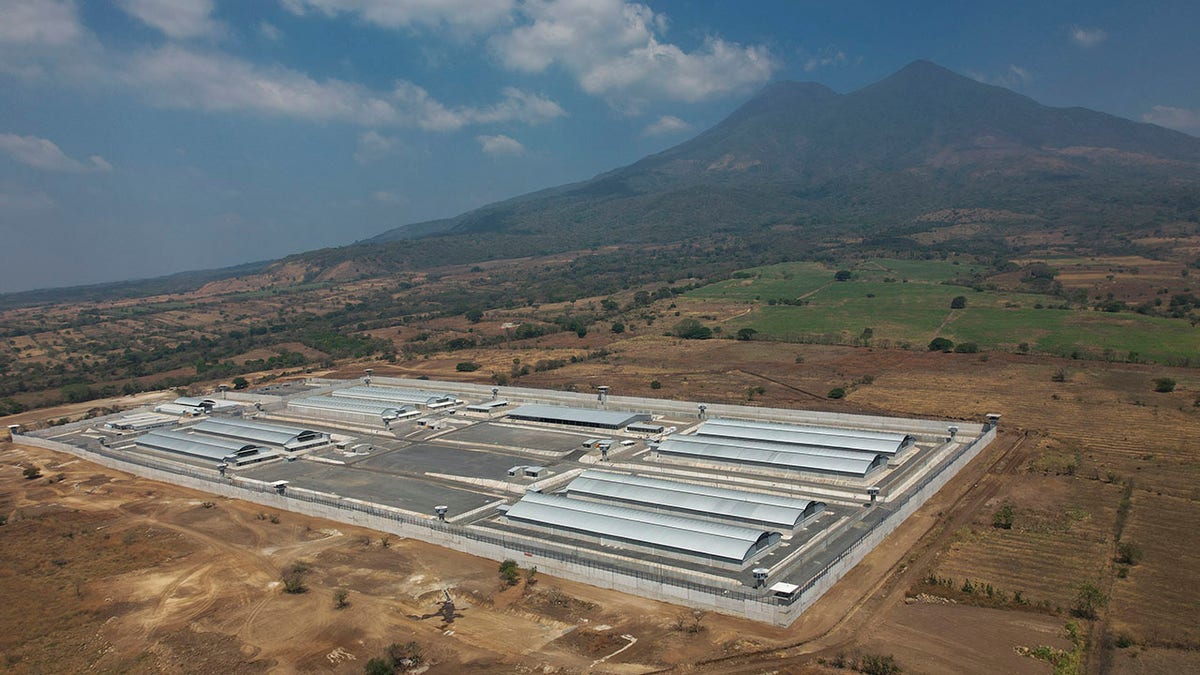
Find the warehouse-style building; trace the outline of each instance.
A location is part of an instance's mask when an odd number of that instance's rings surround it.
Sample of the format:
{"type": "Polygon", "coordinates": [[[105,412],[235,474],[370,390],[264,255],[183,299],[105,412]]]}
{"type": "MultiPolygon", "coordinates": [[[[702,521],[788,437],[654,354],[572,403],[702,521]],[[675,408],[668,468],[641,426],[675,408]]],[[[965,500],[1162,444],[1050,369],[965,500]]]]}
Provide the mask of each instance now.
{"type": "Polygon", "coordinates": [[[414,405],[430,409],[438,409],[453,406],[459,402],[456,396],[447,393],[377,386],[357,386],[349,388],[334,390],[331,395],[338,398],[362,399],[386,403],[396,406],[414,405]]]}
{"type": "Polygon", "coordinates": [[[795,530],[824,510],[827,504],[818,501],[651,477],[592,470],[587,470],[565,487],[565,493],[572,498],[626,505],[658,512],[678,514],[710,520],[738,523],[762,527],[795,530]]]}
{"type": "Polygon", "coordinates": [[[508,508],[505,517],[510,523],[534,530],[596,543],[602,546],[683,558],[726,569],[743,569],[764,551],[780,541],[781,533],[769,529],[746,527],[553,495],[530,492],[508,508]]]}
{"type": "Polygon", "coordinates": [[[396,405],[391,403],[367,400],[319,396],[293,400],[287,403],[288,410],[297,414],[324,419],[362,423],[377,425],[381,422],[388,422],[421,415],[417,405],[396,405]]]}
{"type": "Polygon", "coordinates": [[[178,431],[164,430],[148,432],[137,439],[137,445],[141,448],[185,456],[190,458],[208,460],[237,467],[254,464],[279,458],[279,453],[270,449],[232,439],[212,437],[178,431]]]}
{"type": "Polygon", "coordinates": [[[915,438],[904,434],[765,422],[758,422],[724,419],[712,419],[701,425],[695,432],[695,436],[704,436],[783,443],[793,445],[834,448],[886,454],[893,457],[914,443],[915,438]]]}
{"type": "Polygon", "coordinates": [[[508,412],[506,416],[511,419],[583,427],[610,429],[620,429],[636,422],[647,422],[651,420],[651,415],[647,414],[536,404],[526,404],[508,412]]]}
{"type": "Polygon", "coordinates": [[[816,449],[783,444],[761,447],[752,442],[737,443],[709,442],[717,439],[689,436],[673,436],[660,443],[654,451],[660,459],[707,466],[742,466],[777,471],[798,471],[835,477],[865,478],[888,465],[887,454],[837,452],[829,448],[816,449]]]}
{"type": "Polygon", "coordinates": [[[290,451],[296,451],[328,444],[330,440],[329,434],[314,430],[268,424],[255,421],[230,418],[210,418],[191,426],[190,430],[210,436],[228,438],[269,447],[277,447],[290,451]]]}

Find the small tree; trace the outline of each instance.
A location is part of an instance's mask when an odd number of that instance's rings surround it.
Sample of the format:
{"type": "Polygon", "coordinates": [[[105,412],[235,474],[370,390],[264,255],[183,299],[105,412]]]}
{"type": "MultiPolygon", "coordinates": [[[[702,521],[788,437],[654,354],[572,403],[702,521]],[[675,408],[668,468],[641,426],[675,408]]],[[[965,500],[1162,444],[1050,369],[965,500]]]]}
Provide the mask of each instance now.
{"type": "Polygon", "coordinates": [[[26,480],[33,480],[41,477],[42,475],[40,469],[36,466],[29,466],[23,470],[22,474],[26,480]]]}
{"type": "Polygon", "coordinates": [[[480,364],[473,362],[467,361],[469,362],[460,362],[456,364],[456,371],[461,372],[473,372],[480,369],[480,364]]]}
{"type": "Polygon", "coordinates": [[[834,276],[835,280],[840,282],[844,282],[850,280],[853,276],[852,272],[848,270],[843,269],[836,272],[834,276]]]}
{"type": "Polygon", "coordinates": [[[626,327],[624,323],[617,321],[619,322],[614,322],[611,326],[611,332],[615,334],[620,334],[625,333],[626,327]]]}
{"type": "Polygon", "coordinates": [[[955,353],[979,353],[979,347],[977,343],[971,342],[958,343],[954,348],[955,353]]]}
{"type": "Polygon", "coordinates": [[[1099,609],[1107,605],[1108,598],[1097,585],[1091,582],[1085,582],[1079,587],[1074,605],[1072,610],[1075,615],[1082,618],[1091,619],[1097,618],[1097,613],[1099,609]]]}
{"type": "Polygon", "coordinates": [[[465,317],[472,323],[479,323],[482,319],[484,315],[483,311],[477,308],[469,310],[465,313],[465,317]]]}
{"type": "Polygon", "coordinates": [[[1067,378],[1067,374],[1066,370],[1060,367],[1055,370],[1051,377],[1051,380],[1058,383],[1065,382],[1067,378]]]}
{"type": "Polygon", "coordinates": [[[752,328],[746,327],[738,330],[736,334],[736,339],[740,341],[749,341],[753,340],[758,331],[752,328]]]}
{"type": "Polygon", "coordinates": [[[349,605],[348,598],[348,592],[344,589],[338,589],[333,592],[334,607],[339,610],[343,609],[349,605]]]}
{"type": "Polygon", "coordinates": [[[519,567],[515,560],[507,559],[499,564],[499,575],[506,586],[514,586],[520,579],[519,567]]]}
{"type": "Polygon", "coordinates": [[[235,390],[243,390],[248,388],[249,384],[248,380],[244,377],[239,376],[232,379],[232,383],[235,390]]]}
{"type": "Polygon", "coordinates": [[[395,675],[395,670],[387,660],[378,656],[369,660],[364,667],[364,671],[365,675],[395,675]]]}
{"type": "Polygon", "coordinates": [[[1167,377],[1163,377],[1154,379],[1154,392],[1167,393],[1173,392],[1176,386],[1176,382],[1174,379],[1167,377]]]}
{"type": "Polygon", "coordinates": [[[1143,554],[1139,546],[1133,542],[1122,541],[1117,544],[1117,562],[1131,566],[1136,565],[1142,560],[1143,554]]]}
{"type": "Polygon", "coordinates": [[[284,592],[290,594],[304,594],[308,589],[304,582],[306,576],[310,568],[305,563],[297,562],[285,570],[282,576],[283,586],[284,592]]]}
{"type": "Polygon", "coordinates": [[[966,307],[967,302],[967,298],[964,296],[955,296],[952,300],[950,305],[951,309],[962,309],[966,307]]]}
{"type": "Polygon", "coordinates": [[[1000,529],[1012,529],[1014,518],[1014,508],[1009,504],[1004,504],[997,509],[993,516],[993,527],[1000,529]]]}
{"type": "Polygon", "coordinates": [[[534,586],[537,582],[536,576],[538,572],[537,567],[533,566],[528,569],[525,574],[525,580],[526,586],[534,586]]]}
{"type": "Polygon", "coordinates": [[[845,397],[846,393],[844,388],[839,387],[837,388],[831,389],[827,396],[831,399],[840,399],[845,397]]]}
{"type": "Polygon", "coordinates": [[[936,351],[949,352],[953,349],[954,343],[948,339],[940,337],[932,339],[928,346],[929,351],[936,351]]]}
{"type": "Polygon", "coordinates": [[[658,390],[662,388],[662,384],[659,380],[655,379],[649,383],[650,388],[654,390],[658,390]]]}
{"type": "Polygon", "coordinates": [[[674,328],[674,334],[678,337],[685,339],[709,339],[712,335],[712,330],[702,325],[698,320],[691,318],[687,318],[676,324],[674,328]]]}

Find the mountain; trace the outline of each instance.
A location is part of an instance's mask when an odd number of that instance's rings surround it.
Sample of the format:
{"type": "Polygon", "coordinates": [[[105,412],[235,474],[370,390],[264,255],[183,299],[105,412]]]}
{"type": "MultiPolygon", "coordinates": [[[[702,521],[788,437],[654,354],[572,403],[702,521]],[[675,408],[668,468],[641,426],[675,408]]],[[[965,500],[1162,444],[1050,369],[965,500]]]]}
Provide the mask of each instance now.
{"type": "Polygon", "coordinates": [[[989,209],[1018,215],[1031,226],[1130,231],[1196,217],[1200,210],[1200,139],[1182,133],[1081,108],[1051,108],[1007,89],[978,82],[926,61],[917,61],[880,82],[843,95],[817,83],[778,82],[765,88],[718,125],[680,145],[592,179],[495,203],[453,218],[396,228],[367,241],[377,243],[428,235],[494,234],[570,242],[573,247],[616,243],[663,242],[766,226],[848,227],[864,234],[879,234],[948,209],[989,209]]]}

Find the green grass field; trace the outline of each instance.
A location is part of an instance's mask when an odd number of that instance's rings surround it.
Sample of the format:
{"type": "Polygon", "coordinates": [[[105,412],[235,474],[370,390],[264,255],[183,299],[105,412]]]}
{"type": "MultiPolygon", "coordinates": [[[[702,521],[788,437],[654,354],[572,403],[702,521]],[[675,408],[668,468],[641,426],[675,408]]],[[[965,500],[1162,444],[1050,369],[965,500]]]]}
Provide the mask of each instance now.
{"type": "Polygon", "coordinates": [[[975,290],[946,282],[956,279],[971,279],[985,271],[981,267],[944,261],[920,261],[878,259],[846,266],[855,274],[849,281],[834,281],[837,268],[816,263],[786,263],[745,270],[735,278],[697,289],[687,295],[698,300],[723,300],[753,304],[754,310],[723,327],[729,336],[741,328],[754,328],[762,339],[829,342],[853,345],[867,327],[873,330],[872,344],[923,349],[933,337],[944,337],[957,343],[974,342],[983,350],[1016,351],[1023,343],[1033,352],[1125,359],[1132,353],[1141,359],[1163,362],[1200,359],[1200,330],[1183,321],[1136,314],[1041,308],[1036,306],[1062,304],[1061,299],[1035,294],[975,290]],[[966,296],[966,308],[951,310],[950,304],[955,296],[966,296]],[[806,305],[773,304],[769,301],[805,299],[806,305]]]}

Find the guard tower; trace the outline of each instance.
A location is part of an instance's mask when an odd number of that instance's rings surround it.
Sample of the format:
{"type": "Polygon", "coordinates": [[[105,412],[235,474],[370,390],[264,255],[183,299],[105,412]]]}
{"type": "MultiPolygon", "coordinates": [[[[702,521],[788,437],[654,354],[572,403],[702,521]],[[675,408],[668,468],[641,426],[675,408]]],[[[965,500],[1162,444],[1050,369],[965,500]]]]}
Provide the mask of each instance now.
{"type": "Polygon", "coordinates": [[[766,586],[766,581],[769,574],[769,568],[758,567],[753,569],[752,573],[754,580],[754,588],[762,588],[766,586]]]}
{"type": "Polygon", "coordinates": [[[500,389],[497,387],[493,387],[491,390],[493,400],[497,399],[500,389]]]}
{"type": "Polygon", "coordinates": [[[371,377],[373,372],[373,368],[366,368],[364,371],[365,376],[364,377],[364,382],[366,386],[370,386],[371,382],[371,377]]]}
{"type": "Polygon", "coordinates": [[[955,425],[951,425],[947,427],[949,436],[948,437],[947,442],[952,442],[955,438],[959,430],[959,427],[955,425]]]}
{"type": "Polygon", "coordinates": [[[599,392],[598,396],[598,400],[602,405],[606,404],[607,397],[610,389],[610,387],[606,385],[601,385],[597,387],[599,392]]]}
{"type": "Polygon", "coordinates": [[[705,404],[698,404],[698,418],[704,420],[706,412],[708,406],[705,404]]]}
{"type": "Polygon", "coordinates": [[[986,415],[987,423],[984,430],[986,432],[997,427],[1001,414],[995,413],[989,413],[986,415]]]}
{"type": "Polygon", "coordinates": [[[874,506],[877,502],[878,495],[880,494],[880,487],[867,487],[867,493],[870,499],[870,502],[868,506],[874,506]]]}
{"type": "Polygon", "coordinates": [[[7,426],[10,436],[10,440],[15,440],[15,436],[20,433],[21,425],[17,424],[11,424],[7,426]]]}
{"type": "Polygon", "coordinates": [[[448,511],[448,505],[438,505],[434,507],[435,514],[437,515],[439,522],[445,522],[446,518],[446,514],[448,511]]]}

